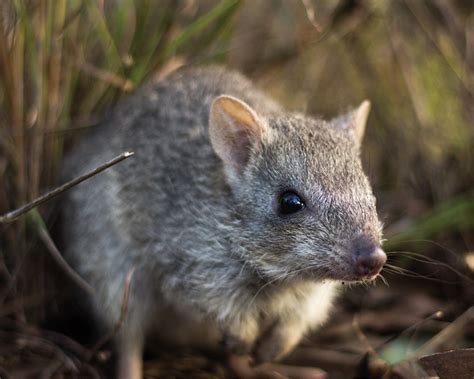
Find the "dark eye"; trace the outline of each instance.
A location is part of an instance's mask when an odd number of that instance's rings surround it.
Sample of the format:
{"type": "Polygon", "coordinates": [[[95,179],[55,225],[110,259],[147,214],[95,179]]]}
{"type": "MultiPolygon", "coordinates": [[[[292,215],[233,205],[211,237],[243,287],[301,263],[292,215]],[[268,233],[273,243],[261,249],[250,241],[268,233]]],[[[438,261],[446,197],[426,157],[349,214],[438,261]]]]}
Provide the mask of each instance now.
{"type": "Polygon", "coordinates": [[[282,215],[286,215],[295,213],[303,209],[305,205],[303,201],[299,195],[293,191],[286,191],[280,196],[279,203],[279,213],[282,215]]]}

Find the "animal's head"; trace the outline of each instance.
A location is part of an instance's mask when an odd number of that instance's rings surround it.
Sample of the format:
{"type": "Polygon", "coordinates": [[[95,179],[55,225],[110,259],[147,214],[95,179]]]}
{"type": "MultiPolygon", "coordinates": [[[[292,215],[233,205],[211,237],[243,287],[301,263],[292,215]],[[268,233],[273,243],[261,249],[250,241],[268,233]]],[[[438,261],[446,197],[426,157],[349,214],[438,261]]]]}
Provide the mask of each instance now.
{"type": "Polygon", "coordinates": [[[360,147],[370,107],[369,101],[363,102],[358,108],[329,122],[308,118],[298,114],[264,117],[244,102],[229,96],[220,96],[214,100],[210,111],[209,132],[213,148],[223,163],[228,183],[231,187],[238,213],[241,220],[241,253],[244,260],[263,276],[270,280],[306,277],[353,281],[372,279],[376,277],[386,260],[386,256],[381,247],[381,226],[376,211],[374,195],[360,163],[360,147]]]}

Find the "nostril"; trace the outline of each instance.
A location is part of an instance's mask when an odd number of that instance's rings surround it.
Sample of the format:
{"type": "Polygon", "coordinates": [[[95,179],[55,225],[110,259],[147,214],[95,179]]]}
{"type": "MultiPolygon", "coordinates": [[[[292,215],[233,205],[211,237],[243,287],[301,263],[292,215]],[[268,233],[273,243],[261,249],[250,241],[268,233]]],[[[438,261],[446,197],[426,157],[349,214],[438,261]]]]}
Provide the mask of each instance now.
{"type": "Polygon", "coordinates": [[[355,266],[356,272],[359,276],[366,277],[372,277],[378,274],[381,270],[386,261],[387,257],[385,252],[381,248],[377,247],[368,253],[367,251],[361,252],[359,251],[355,258],[355,266]]]}

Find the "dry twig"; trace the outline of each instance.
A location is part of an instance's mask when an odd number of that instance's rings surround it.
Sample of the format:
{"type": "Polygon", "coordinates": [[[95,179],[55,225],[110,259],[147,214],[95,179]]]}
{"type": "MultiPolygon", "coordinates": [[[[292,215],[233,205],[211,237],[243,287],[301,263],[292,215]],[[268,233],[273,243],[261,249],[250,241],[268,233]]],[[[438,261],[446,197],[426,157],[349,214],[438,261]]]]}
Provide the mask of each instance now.
{"type": "Polygon", "coordinates": [[[468,309],[460,316],[440,332],[415,351],[412,358],[417,358],[435,351],[441,346],[446,343],[450,341],[454,341],[464,334],[466,326],[474,319],[474,306],[468,309]]]}
{"type": "Polygon", "coordinates": [[[128,306],[129,294],[130,287],[132,278],[136,267],[134,265],[128,272],[125,278],[124,284],[124,288],[121,306],[121,310],[119,318],[113,329],[108,333],[101,338],[99,340],[93,347],[86,358],[86,362],[90,360],[96,354],[98,350],[114,337],[118,333],[122,326],[125,320],[126,315],[128,306]]]}
{"type": "Polygon", "coordinates": [[[46,246],[52,257],[56,262],[63,270],[76,284],[87,292],[92,295],[94,294],[94,290],[77,272],[73,270],[65,260],[62,255],[59,251],[54,242],[45,228],[41,227],[39,229],[39,236],[46,246]]]}
{"type": "Polygon", "coordinates": [[[352,321],[352,326],[359,340],[365,347],[367,352],[375,356],[379,356],[375,350],[370,343],[367,337],[362,330],[360,326],[359,318],[359,314],[355,314],[352,321]]]}
{"type": "Polygon", "coordinates": [[[53,190],[48,192],[29,203],[19,208],[4,215],[0,216],[0,223],[8,223],[13,221],[23,214],[56,196],[65,191],[82,182],[112,166],[133,155],[133,152],[125,152],[89,172],[74,179],[53,190]]]}

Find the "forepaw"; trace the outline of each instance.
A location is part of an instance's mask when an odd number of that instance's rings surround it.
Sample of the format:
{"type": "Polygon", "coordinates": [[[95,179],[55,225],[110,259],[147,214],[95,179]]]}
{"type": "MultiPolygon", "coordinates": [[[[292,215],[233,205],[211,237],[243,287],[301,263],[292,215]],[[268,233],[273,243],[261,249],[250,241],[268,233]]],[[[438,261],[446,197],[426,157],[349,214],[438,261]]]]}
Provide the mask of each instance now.
{"type": "Polygon", "coordinates": [[[289,325],[283,325],[278,323],[273,326],[257,340],[252,351],[252,356],[253,360],[256,365],[268,362],[275,362],[281,359],[286,355],[294,348],[301,338],[303,333],[300,327],[289,325]]]}

